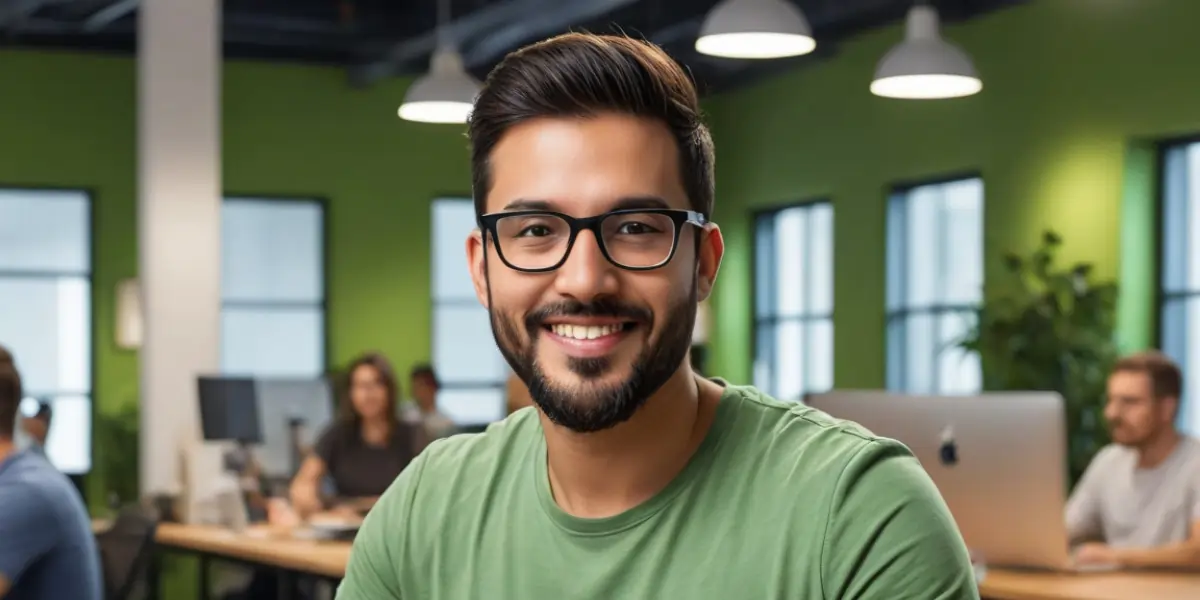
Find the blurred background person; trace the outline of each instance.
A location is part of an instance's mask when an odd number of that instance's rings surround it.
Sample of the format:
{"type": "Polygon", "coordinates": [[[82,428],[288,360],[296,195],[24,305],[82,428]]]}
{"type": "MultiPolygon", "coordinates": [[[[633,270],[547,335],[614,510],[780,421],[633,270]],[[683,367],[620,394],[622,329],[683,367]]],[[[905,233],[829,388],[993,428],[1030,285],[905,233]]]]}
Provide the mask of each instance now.
{"type": "Polygon", "coordinates": [[[400,390],[392,366],[384,356],[378,353],[367,353],[354,360],[347,371],[348,388],[340,407],[341,414],[320,436],[313,449],[305,458],[290,487],[290,497],[294,508],[303,518],[328,509],[347,516],[364,514],[415,456],[421,436],[416,428],[401,421],[397,407],[400,390]],[[326,477],[331,481],[335,497],[331,500],[323,493],[322,484],[326,477]]]}
{"type": "Polygon", "coordinates": [[[435,371],[430,364],[419,364],[410,371],[410,387],[413,401],[406,404],[406,419],[419,423],[424,437],[424,446],[439,438],[450,436],[457,432],[457,427],[453,421],[438,410],[437,401],[440,384],[435,371]]]}
{"type": "Polygon", "coordinates": [[[1065,515],[1072,544],[1080,544],[1076,558],[1082,563],[1115,565],[1136,568],[1173,568],[1200,569],[1200,442],[1176,430],[1183,384],[1181,369],[1165,355],[1154,350],[1128,356],[1118,361],[1108,381],[1104,413],[1113,442],[1097,453],[1070,497],[1065,515]]]}
{"type": "Polygon", "coordinates": [[[21,417],[21,428],[30,441],[29,449],[34,452],[45,456],[45,448],[51,424],[52,410],[48,402],[44,401],[31,401],[35,407],[33,414],[21,417]]]}

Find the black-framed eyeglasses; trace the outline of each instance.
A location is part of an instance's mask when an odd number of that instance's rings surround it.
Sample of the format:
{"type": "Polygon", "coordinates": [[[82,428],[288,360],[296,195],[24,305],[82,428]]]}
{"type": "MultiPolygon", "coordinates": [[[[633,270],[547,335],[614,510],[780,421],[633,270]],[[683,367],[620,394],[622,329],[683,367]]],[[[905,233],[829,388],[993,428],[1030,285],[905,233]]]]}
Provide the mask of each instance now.
{"type": "Polygon", "coordinates": [[[605,258],[620,268],[637,271],[653,270],[669,263],[675,254],[684,224],[691,224],[699,227],[705,225],[707,219],[698,212],[680,209],[629,209],[614,211],[586,218],[577,218],[557,212],[533,210],[492,213],[479,217],[479,225],[484,234],[490,234],[502,262],[511,269],[531,273],[553,271],[564,264],[580,232],[586,230],[593,233],[605,258]]]}

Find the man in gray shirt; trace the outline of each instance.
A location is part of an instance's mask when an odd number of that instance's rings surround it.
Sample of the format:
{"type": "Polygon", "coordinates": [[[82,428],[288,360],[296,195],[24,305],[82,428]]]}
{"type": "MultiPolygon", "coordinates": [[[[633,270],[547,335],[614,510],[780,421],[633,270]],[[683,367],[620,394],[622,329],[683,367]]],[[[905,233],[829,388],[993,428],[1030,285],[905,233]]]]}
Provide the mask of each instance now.
{"type": "Polygon", "coordinates": [[[1099,451],[1074,490],[1066,508],[1066,522],[1072,545],[1077,543],[1076,560],[1082,564],[1110,564],[1131,568],[1200,568],[1200,441],[1177,432],[1175,421],[1179,411],[1183,380],[1179,369],[1170,359],[1158,352],[1144,352],[1120,359],[1108,381],[1105,414],[1114,443],[1099,451]]]}
{"type": "Polygon", "coordinates": [[[102,582],[97,548],[88,517],[79,494],[67,478],[36,453],[16,451],[13,441],[17,409],[22,396],[20,378],[12,362],[0,361],[0,600],[102,600],[102,582]]]}

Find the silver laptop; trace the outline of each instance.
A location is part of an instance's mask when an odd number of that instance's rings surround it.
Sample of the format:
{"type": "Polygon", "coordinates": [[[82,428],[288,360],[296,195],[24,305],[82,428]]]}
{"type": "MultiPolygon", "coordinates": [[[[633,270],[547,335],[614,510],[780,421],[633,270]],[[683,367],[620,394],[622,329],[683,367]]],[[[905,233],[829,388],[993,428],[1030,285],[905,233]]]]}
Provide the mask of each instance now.
{"type": "Polygon", "coordinates": [[[1074,570],[1063,516],[1067,491],[1066,442],[1063,400],[1058,394],[1042,392],[989,393],[977,396],[942,397],[902,395],[873,391],[837,391],[809,396],[805,403],[834,417],[858,423],[878,435],[898,440],[910,448],[935,483],[949,508],[972,555],[987,566],[1074,570]]]}

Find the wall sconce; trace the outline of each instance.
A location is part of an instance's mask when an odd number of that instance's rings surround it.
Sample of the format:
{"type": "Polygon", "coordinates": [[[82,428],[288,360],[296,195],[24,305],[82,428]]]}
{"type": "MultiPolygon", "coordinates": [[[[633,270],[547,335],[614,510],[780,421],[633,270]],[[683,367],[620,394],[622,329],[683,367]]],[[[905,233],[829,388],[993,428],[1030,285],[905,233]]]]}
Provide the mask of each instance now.
{"type": "Polygon", "coordinates": [[[143,317],[140,286],[136,279],[126,279],[119,282],[116,289],[116,315],[115,340],[118,347],[125,350],[136,350],[140,348],[143,340],[143,317]]]}

